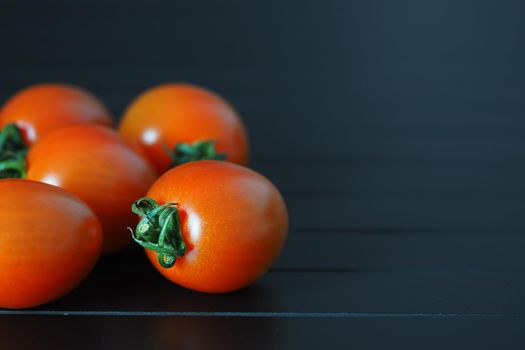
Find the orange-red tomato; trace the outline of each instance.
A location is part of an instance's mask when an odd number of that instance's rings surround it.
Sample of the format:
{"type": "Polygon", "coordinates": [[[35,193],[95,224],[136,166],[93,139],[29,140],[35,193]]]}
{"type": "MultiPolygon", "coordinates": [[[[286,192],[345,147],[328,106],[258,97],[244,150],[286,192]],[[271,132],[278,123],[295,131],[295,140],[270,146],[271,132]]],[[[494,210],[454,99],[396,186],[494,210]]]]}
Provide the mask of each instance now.
{"type": "MultiPolygon", "coordinates": [[[[248,285],[254,281],[267,270],[279,254],[286,240],[288,223],[288,217],[284,200],[274,185],[266,178],[250,169],[227,162],[210,160],[189,163],[173,168],[160,177],[152,186],[147,195],[161,206],[168,203],[176,203],[180,220],[181,235],[186,247],[184,255],[176,260],[175,265],[169,268],[162,267],[158,260],[158,255],[155,251],[146,249],[147,256],[156,268],[168,279],[180,285],[199,291],[216,293],[233,291],[248,285]]],[[[143,219],[136,230],[142,225],[143,219]]]]}
{"type": "Polygon", "coordinates": [[[15,124],[21,128],[27,143],[32,144],[47,134],[59,128],[76,124],[96,124],[109,126],[113,124],[109,111],[96,97],[84,89],[70,85],[54,83],[33,85],[20,91],[9,99],[2,108],[2,116],[0,122],[2,127],[11,123],[15,124]]]}
{"type": "Polygon", "coordinates": [[[61,129],[50,134],[37,143],[31,148],[27,157],[27,178],[59,186],[76,195],[90,206],[98,216],[102,224],[104,234],[103,253],[110,253],[132,242],[126,227],[135,225],[136,219],[129,211],[130,204],[138,197],[143,196],[157,177],[156,173],[149,163],[131,149],[116,131],[95,125],[77,125],[61,129]]]}
{"type": "Polygon", "coordinates": [[[59,188],[38,182],[16,179],[2,179],[0,183],[0,192],[2,196],[0,203],[0,308],[26,308],[42,304],[58,298],[67,293],[80,283],[92,269],[99,256],[102,243],[102,233],[99,221],[91,209],[83,202],[71,194],[59,188]]]}
{"type": "Polygon", "coordinates": [[[172,161],[166,149],[173,149],[177,143],[189,143],[206,140],[215,141],[215,147],[218,153],[226,153],[226,160],[243,165],[248,162],[248,138],[244,125],[232,106],[219,96],[203,88],[187,84],[165,84],[151,89],[145,92],[133,101],[126,111],[120,125],[120,132],[129,141],[140,145],[158,171],[162,173],[171,167],[172,161]]]}

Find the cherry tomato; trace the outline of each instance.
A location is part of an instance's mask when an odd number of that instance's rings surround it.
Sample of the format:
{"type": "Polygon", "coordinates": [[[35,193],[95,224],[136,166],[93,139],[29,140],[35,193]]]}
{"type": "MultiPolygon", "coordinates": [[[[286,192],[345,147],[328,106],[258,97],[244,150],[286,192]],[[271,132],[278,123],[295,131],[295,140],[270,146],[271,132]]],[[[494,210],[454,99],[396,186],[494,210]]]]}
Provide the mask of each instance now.
{"type": "Polygon", "coordinates": [[[133,226],[136,221],[134,216],[129,213],[129,206],[136,198],[144,195],[157,176],[153,168],[141,157],[133,151],[117,132],[107,128],[94,125],[77,125],[60,129],[50,134],[34,145],[30,150],[27,157],[27,178],[61,187],[76,195],[90,206],[98,216],[102,224],[104,234],[103,253],[109,253],[127,245],[131,241],[127,227],[133,226]]]}
{"type": "Polygon", "coordinates": [[[1,127],[10,124],[15,124],[22,129],[26,143],[30,145],[47,134],[61,127],[77,124],[96,124],[109,126],[113,124],[109,111],[98,99],[86,90],[70,85],[54,83],[48,83],[31,86],[18,92],[6,102],[2,109],[1,127]]]}
{"type": "Polygon", "coordinates": [[[223,156],[229,161],[243,165],[248,162],[248,139],[244,125],[234,109],[223,99],[212,92],[196,86],[185,84],[166,84],[151,89],[145,92],[133,101],[126,111],[120,125],[120,133],[130,141],[141,146],[160,174],[179,162],[173,159],[177,154],[183,158],[196,159],[219,159],[223,156]],[[198,141],[211,141],[200,145],[198,141]],[[210,146],[216,146],[210,152],[210,146]]]}
{"type": "Polygon", "coordinates": [[[9,308],[26,308],[42,304],[58,298],[67,293],[80,283],[92,269],[99,256],[102,243],[102,233],[100,223],[91,209],[83,202],[76,197],[62,189],[38,182],[16,179],[2,179],[0,183],[1,198],[0,207],[0,307],[9,308]]]}
{"type": "Polygon", "coordinates": [[[249,285],[267,270],[280,253],[287,236],[288,216],[284,200],[273,184],[263,176],[247,168],[227,162],[209,160],[189,163],[173,168],[160,177],[152,186],[147,195],[134,203],[134,211],[142,217],[134,233],[135,240],[146,248],[146,254],[155,267],[168,279],[180,285],[199,291],[215,293],[232,291],[249,285]]]}

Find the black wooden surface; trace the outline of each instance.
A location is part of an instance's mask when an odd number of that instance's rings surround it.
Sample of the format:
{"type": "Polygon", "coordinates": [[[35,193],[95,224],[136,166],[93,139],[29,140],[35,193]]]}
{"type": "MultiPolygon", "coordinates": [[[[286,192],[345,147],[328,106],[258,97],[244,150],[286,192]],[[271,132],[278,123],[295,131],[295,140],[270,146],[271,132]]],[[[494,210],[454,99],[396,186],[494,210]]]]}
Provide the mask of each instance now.
{"type": "Polygon", "coordinates": [[[0,348],[85,349],[308,348],[416,348],[420,349],[523,348],[525,341],[525,214],[525,6],[521,1],[417,0],[238,1],[56,0],[0,0],[0,99],[4,100],[16,90],[36,81],[64,81],[86,86],[106,102],[118,120],[127,103],[143,89],[164,81],[188,81],[210,87],[229,99],[239,109],[249,129],[253,147],[253,167],[271,178],[284,193],[292,217],[289,240],[281,258],[255,285],[231,294],[211,295],[192,292],[169,283],[156,273],[137,248],[101,260],[93,274],[75,291],[54,303],[30,310],[16,311],[0,310],[0,348]]]}

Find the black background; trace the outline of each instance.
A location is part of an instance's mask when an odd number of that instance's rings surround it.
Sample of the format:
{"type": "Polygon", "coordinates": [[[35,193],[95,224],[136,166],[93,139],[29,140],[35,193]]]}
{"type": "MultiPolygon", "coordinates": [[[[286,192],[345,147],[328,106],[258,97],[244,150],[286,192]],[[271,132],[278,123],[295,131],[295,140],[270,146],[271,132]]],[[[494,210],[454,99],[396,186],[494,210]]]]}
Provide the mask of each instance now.
{"type": "Polygon", "coordinates": [[[136,251],[104,259],[91,278],[75,292],[56,302],[38,309],[20,312],[0,311],[0,342],[11,345],[101,348],[123,345],[132,348],[214,347],[222,341],[231,348],[271,348],[334,346],[349,348],[477,348],[523,347],[525,318],[525,196],[525,3],[518,1],[417,0],[235,1],[192,1],[94,0],[86,1],[0,0],[0,101],[33,82],[65,81],[89,88],[108,104],[117,120],[137,93],[160,82],[183,81],[204,85],[223,95],[236,106],[249,128],[253,152],[252,166],[272,179],[284,193],[291,215],[290,239],[284,253],[273,269],[254,286],[229,295],[211,296],[190,292],[167,283],[154,273],[136,251]]]}

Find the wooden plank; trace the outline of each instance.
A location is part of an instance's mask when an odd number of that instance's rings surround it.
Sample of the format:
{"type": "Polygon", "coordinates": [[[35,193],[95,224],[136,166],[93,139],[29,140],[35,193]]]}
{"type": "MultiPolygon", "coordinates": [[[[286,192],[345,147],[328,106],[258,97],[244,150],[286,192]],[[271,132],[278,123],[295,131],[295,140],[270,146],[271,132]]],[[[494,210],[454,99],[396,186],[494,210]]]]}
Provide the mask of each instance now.
{"type": "MultiPolygon", "coordinates": [[[[322,272],[302,271],[274,271],[265,275],[254,285],[233,293],[215,295],[199,293],[182,288],[166,280],[149,265],[142,268],[119,266],[99,268],[78,288],[60,300],[22,313],[49,312],[69,313],[74,312],[118,312],[122,311],[145,312],[220,312],[337,313],[351,313],[440,314],[493,314],[504,315],[525,314],[525,272],[511,272],[471,270],[465,271],[372,271],[364,272],[356,271],[322,272]]],[[[1,314],[10,314],[10,310],[2,310],[1,314]]]]}
{"type": "Polygon", "coordinates": [[[501,159],[481,160],[476,161],[472,159],[464,163],[452,160],[441,162],[415,158],[411,159],[372,159],[354,158],[343,160],[338,162],[334,159],[313,159],[309,162],[302,158],[298,160],[273,158],[265,159],[261,157],[254,159],[251,166],[271,179],[289,197],[322,197],[414,199],[517,199],[523,198],[525,194],[525,158],[504,163],[501,159]]]}
{"type": "Polygon", "coordinates": [[[0,336],[3,346],[8,349],[89,349],[110,350],[117,349],[205,349],[217,348],[217,344],[228,349],[315,349],[323,348],[352,349],[403,349],[412,348],[439,349],[493,349],[497,348],[522,349],[525,343],[521,319],[498,317],[493,318],[449,317],[338,318],[334,319],[292,318],[266,317],[262,318],[216,317],[100,317],[14,316],[6,317],[0,316],[0,336]]]}
{"type": "Polygon", "coordinates": [[[522,258],[525,245],[525,234],[501,234],[496,231],[488,234],[479,233],[415,232],[411,234],[393,233],[373,233],[345,232],[335,233],[315,231],[304,233],[294,233],[290,234],[283,253],[273,267],[274,270],[310,270],[314,271],[331,270],[349,270],[359,272],[390,270],[436,270],[449,271],[484,270],[496,272],[507,271],[525,272],[525,259],[522,258]]]}
{"type": "Polygon", "coordinates": [[[449,199],[445,198],[431,199],[407,199],[345,198],[319,197],[286,197],[291,219],[291,225],[293,229],[351,229],[357,230],[378,229],[409,230],[408,231],[431,229],[442,230],[467,230],[471,232],[487,232],[487,230],[502,232],[522,232],[525,228],[525,201],[521,199],[492,199],[488,198],[462,199],[449,199]]]}

